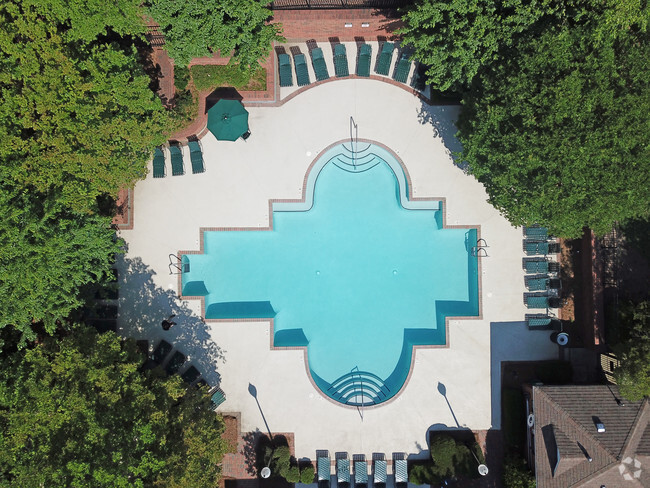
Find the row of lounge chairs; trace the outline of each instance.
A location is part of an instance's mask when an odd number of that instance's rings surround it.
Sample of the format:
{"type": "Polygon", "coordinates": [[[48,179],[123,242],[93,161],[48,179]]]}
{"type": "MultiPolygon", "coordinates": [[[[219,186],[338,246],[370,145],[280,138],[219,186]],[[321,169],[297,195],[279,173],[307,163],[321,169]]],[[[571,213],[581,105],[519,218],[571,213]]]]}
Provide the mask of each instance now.
{"type": "MultiPolygon", "coordinates": [[[[319,488],[329,488],[331,484],[331,461],[328,451],[318,451],[317,456],[317,475],[319,488]]],[[[346,453],[337,453],[335,467],[336,473],[337,487],[350,487],[351,479],[350,460],[346,453]]],[[[386,487],[388,481],[387,468],[388,464],[383,454],[375,455],[372,463],[373,467],[372,482],[375,487],[386,487]]],[[[367,487],[369,483],[368,464],[364,456],[360,455],[353,458],[354,487],[367,487]]],[[[394,486],[398,488],[406,488],[408,481],[407,459],[400,454],[393,457],[394,486]]]]}
{"type": "MultiPolygon", "coordinates": [[[[317,47],[309,50],[316,81],[323,81],[330,78],[322,48],[317,47]]],[[[333,52],[333,62],[335,70],[335,76],[339,78],[349,76],[349,67],[345,44],[335,44],[333,52]]],[[[358,51],[356,70],[356,76],[369,77],[372,57],[372,47],[368,44],[361,44],[358,51]]],[[[394,43],[384,42],[374,71],[379,75],[388,76],[395,47],[394,43]]],[[[290,87],[294,84],[291,66],[291,57],[285,53],[278,54],[279,78],[281,87],[290,87]]],[[[305,55],[301,53],[294,55],[296,82],[298,86],[305,86],[311,83],[305,55]]],[[[407,53],[402,53],[393,74],[393,80],[406,84],[411,67],[411,62],[407,53]]]]}
{"type": "MultiPolygon", "coordinates": [[[[153,369],[157,367],[162,367],[168,376],[177,374],[186,361],[186,356],[177,350],[172,353],[173,347],[170,343],[163,339],[158,344],[143,366],[143,369],[153,369]]],[[[210,388],[212,408],[215,409],[226,400],[225,394],[219,387],[211,387],[205,379],[201,378],[201,374],[194,365],[190,365],[183,373],[181,377],[188,386],[193,386],[200,387],[204,386],[210,388]]],[[[138,341],[140,349],[146,354],[148,354],[148,341],[138,341]]]]}
{"type": "MultiPolygon", "coordinates": [[[[198,140],[191,140],[187,143],[190,153],[190,159],[193,174],[202,173],[205,171],[204,163],[201,146],[198,140]]],[[[183,175],[185,173],[182,147],[179,143],[173,142],[169,146],[172,175],[175,176],[183,175]]],[[[166,176],[165,158],[162,147],[155,147],[153,162],[153,178],[161,178],[166,176]]]]}

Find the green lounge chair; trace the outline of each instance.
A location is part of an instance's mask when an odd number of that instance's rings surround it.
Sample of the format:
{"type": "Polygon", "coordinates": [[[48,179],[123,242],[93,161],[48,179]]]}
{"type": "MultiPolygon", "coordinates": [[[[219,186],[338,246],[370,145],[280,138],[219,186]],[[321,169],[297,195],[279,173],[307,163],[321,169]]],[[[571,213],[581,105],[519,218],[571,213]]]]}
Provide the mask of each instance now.
{"type": "Polygon", "coordinates": [[[368,475],[367,464],[365,460],[360,460],[358,461],[354,461],[354,469],[355,487],[364,488],[368,487],[368,475]]]}
{"type": "Polygon", "coordinates": [[[370,77],[370,67],[371,63],[372,49],[371,45],[367,44],[364,44],[359,47],[359,51],[357,65],[357,70],[356,72],[357,76],[366,77],[370,77]]]}
{"type": "Polygon", "coordinates": [[[385,487],[387,482],[387,463],[385,459],[375,459],[374,463],[373,486],[379,488],[385,487]]]}
{"type": "Polygon", "coordinates": [[[334,61],[335,73],[337,77],[345,77],[349,76],[349,70],[347,57],[346,53],[346,49],[345,45],[341,44],[336,44],[334,48],[334,61]]]}
{"type": "Polygon", "coordinates": [[[322,48],[313,48],[310,53],[315,74],[317,81],[322,81],[328,79],[329,75],[323,54],[322,48]]]}
{"type": "Polygon", "coordinates": [[[390,42],[384,42],[375,70],[376,73],[382,75],[388,75],[390,67],[392,60],[392,56],[394,48],[394,44],[390,42]]]}
{"type": "Polygon", "coordinates": [[[181,376],[184,382],[188,384],[189,385],[193,384],[200,376],[200,372],[194,366],[190,366],[181,376]]]}
{"type": "Polygon", "coordinates": [[[199,141],[189,141],[188,145],[190,152],[190,156],[192,168],[192,172],[195,174],[205,172],[204,164],[201,147],[199,141]]]}
{"type": "Polygon", "coordinates": [[[296,79],[298,86],[302,86],[309,85],[310,83],[309,75],[307,67],[305,55],[303,54],[298,54],[294,56],[294,62],[296,74],[296,79]]]}
{"type": "Polygon", "coordinates": [[[407,54],[403,53],[400,58],[397,65],[393,78],[396,81],[402,83],[406,83],[409,73],[410,73],[411,63],[407,54]]]}
{"type": "Polygon", "coordinates": [[[288,87],[293,86],[293,79],[291,65],[291,60],[289,55],[285,54],[278,54],[279,67],[279,71],[280,87],[288,87]]]}
{"type": "Polygon", "coordinates": [[[350,483],[350,462],[348,458],[341,458],[336,460],[337,484],[338,487],[349,487],[350,483]]]}
{"type": "Polygon", "coordinates": [[[331,463],[330,459],[329,454],[324,453],[317,456],[317,468],[318,488],[329,488],[331,483],[331,463]]]}
{"type": "Polygon", "coordinates": [[[170,147],[171,160],[172,170],[172,175],[175,176],[184,174],[183,157],[181,147],[177,144],[171,144],[170,147]]]}
{"type": "Polygon", "coordinates": [[[167,364],[165,369],[168,375],[172,375],[178,372],[178,371],[185,362],[187,357],[179,351],[176,351],[171,358],[167,364]]]}
{"type": "Polygon", "coordinates": [[[529,238],[546,239],[549,237],[548,233],[548,229],[545,227],[535,226],[530,227],[525,227],[524,230],[525,236],[529,238]]]}
{"type": "Polygon", "coordinates": [[[408,483],[408,465],[406,459],[393,459],[393,465],[395,480],[395,486],[399,488],[405,488],[408,483]]]}
{"type": "Polygon", "coordinates": [[[165,177],[165,159],[163,151],[160,147],[156,147],[154,151],[153,166],[153,178],[160,178],[165,177]]]}

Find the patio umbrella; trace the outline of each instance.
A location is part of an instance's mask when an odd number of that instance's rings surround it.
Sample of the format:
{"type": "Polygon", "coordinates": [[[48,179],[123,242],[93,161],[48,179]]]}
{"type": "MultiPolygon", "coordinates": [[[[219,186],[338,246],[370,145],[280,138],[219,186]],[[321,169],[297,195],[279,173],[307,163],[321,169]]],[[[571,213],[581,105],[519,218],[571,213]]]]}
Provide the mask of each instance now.
{"type": "Polygon", "coordinates": [[[208,112],[208,118],[207,127],[215,136],[219,140],[224,140],[235,141],[245,133],[248,129],[248,113],[241,103],[237,100],[230,100],[220,99],[208,112]]]}

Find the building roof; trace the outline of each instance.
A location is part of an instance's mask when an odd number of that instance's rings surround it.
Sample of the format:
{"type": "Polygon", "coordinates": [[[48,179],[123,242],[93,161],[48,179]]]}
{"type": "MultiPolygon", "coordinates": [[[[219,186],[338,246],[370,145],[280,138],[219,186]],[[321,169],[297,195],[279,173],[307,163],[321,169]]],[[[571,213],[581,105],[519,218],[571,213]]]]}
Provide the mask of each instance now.
{"type": "Polygon", "coordinates": [[[616,385],[568,385],[564,386],[533,386],[533,395],[535,467],[538,488],[595,487],[650,487],[650,405],[647,399],[636,402],[629,402],[621,398],[616,385]],[[605,426],[605,432],[598,432],[596,426],[599,422],[605,426]]]}

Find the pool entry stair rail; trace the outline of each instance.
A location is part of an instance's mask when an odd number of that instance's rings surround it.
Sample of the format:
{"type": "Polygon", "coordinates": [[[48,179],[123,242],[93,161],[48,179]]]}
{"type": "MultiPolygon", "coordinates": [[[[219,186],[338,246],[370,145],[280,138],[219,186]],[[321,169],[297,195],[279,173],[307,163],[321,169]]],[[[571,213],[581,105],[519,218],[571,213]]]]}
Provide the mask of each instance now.
{"type": "Polygon", "coordinates": [[[384,42],[375,70],[377,74],[388,76],[389,71],[392,60],[392,57],[394,48],[394,44],[390,42],[384,42]]]}
{"type": "Polygon", "coordinates": [[[305,86],[310,84],[310,80],[305,56],[303,53],[294,55],[294,62],[296,74],[296,78],[298,86],[305,86]]]}
{"type": "Polygon", "coordinates": [[[359,47],[356,75],[362,77],[370,77],[370,67],[371,63],[372,49],[371,45],[367,44],[364,44],[359,47]]]}
{"type": "Polygon", "coordinates": [[[336,44],[334,48],[334,64],[336,77],[345,77],[349,76],[349,71],[345,45],[341,44],[336,44]]]}
{"type": "Polygon", "coordinates": [[[312,63],[317,81],[323,81],[329,79],[329,75],[325,61],[322,48],[315,48],[310,51],[310,55],[312,59],[312,63]]]}
{"type": "Polygon", "coordinates": [[[340,402],[348,405],[361,407],[378,404],[384,401],[388,398],[390,391],[381,378],[372,373],[360,371],[356,368],[332,382],[327,392],[330,397],[340,402]]]}
{"type": "Polygon", "coordinates": [[[291,61],[290,57],[287,53],[283,53],[278,55],[279,67],[279,71],[280,87],[288,87],[293,86],[293,81],[291,61]]]}

